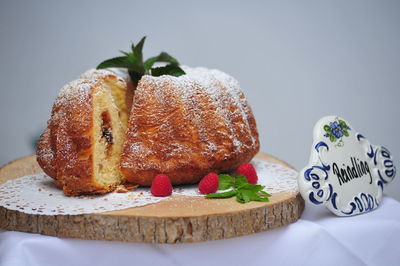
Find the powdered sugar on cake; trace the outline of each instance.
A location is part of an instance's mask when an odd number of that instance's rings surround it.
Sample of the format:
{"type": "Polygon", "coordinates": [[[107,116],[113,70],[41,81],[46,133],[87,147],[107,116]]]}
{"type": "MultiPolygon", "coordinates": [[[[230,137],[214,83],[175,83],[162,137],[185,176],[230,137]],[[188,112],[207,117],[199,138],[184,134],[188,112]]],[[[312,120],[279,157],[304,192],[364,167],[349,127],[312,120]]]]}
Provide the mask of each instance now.
{"type": "Polygon", "coordinates": [[[78,103],[84,103],[88,100],[90,93],[91,87],[94,86],[99,79],[104,78],[111,75],[117,77],[118,81],[124,83],[125,81],[120,77],[119,77],[112,72],[107,70],[102,70],[90,69],[84,73],[77,79],[65,85],[60,91],[58,95],[56,100],[56,104],[70,104],[72,101],[78,103]]]}
{"type": "MultiPolygon", "coordinates": [[[[176,94],[176,97],[183,100],[182,104],[186,110],[185,114],[188,121],[196,126],[196,130],[199,134],[199,140],[205,143],[206,150],[202,152],[209,155],[217,150],[218,145],[208,138],[210,130],[214,130],[220,126],[229,130],[224,137],[229,138],[235,148],[234,152],[240,152],[241,150],[255,145],[256,141],[252,133],[248,118],[250,109],[238,82],[230,76],[218,70],[210,70],[202,67],[194,68],[184,67],[182,67],[186,74],[178,77],[164,75],[159,77],[145,76],[140,81],[137,93],[143,94],[139,90],[150,87],[157,88],[155,95],[148,95],[148,97],[156,97],[158,105],[165,105],[164,101],[168,101],[168,95],[176,94]],[[206,112],[213,112],[217,116],[221,118],[211,129],[204,127],[205,122],[203,118],[208,116],[203,114],[206,112]],[[211,109],[203,108],[205,103],[198,100],[201,96],[202,99],[209,99],[208,106],[212,106],[216,109],[211,109]],[[241,136],[250,139],[244,143],[235,136],[241,136]],[[233,124],[235,121],[240,123],[233,124]],[[175,90],[172,92],[167,90],[175,90]]],[[[131,152],[137,156],[141,156],[139,150],[147,154],[152,152],[137,143],[131,145],[131,152]]],[[[176,149],[171,156],[174,156],[185,148],[175,142],[176,149]]],[[[170,127],[166,121],[162,126],[166,128],[170,127]]]]}

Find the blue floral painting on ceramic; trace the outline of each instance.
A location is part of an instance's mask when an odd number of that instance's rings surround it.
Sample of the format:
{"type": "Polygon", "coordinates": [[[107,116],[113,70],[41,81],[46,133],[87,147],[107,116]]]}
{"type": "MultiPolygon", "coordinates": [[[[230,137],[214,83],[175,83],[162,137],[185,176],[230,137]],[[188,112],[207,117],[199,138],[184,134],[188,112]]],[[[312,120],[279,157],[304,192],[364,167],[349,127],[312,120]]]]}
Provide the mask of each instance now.
{"type": "Polygon", "coordinates": [[[348,126],[345,121],[341,120],[337,117],[336,120],[327,124],[323,127],[326,133],[324,136],[328,138],[332,142],[337,142],[337,144],[335,144],[335,147],[340,147],[344,146],[343,137],[347,137],[349,136],[349,132],[347,131],[352,130],[348,126]]]}

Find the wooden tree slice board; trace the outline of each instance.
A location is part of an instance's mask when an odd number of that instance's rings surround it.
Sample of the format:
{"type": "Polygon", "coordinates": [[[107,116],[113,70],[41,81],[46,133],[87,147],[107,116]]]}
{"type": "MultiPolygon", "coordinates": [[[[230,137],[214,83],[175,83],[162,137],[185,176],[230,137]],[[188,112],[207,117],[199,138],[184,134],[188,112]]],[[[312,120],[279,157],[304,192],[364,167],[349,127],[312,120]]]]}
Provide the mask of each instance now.
{"type": "MultiPolygon", "coordinates": [[[[252,202],[245,204],[237,203],[234,198],[224,199],[206,199],[201,197],[175,196],[155,204],[115,211],[111,211],[98,214],[70,215],[38,215],[28,214],[0,207],[0,228],[17,231],[28,232],[61,237],[86,239],[91,240],[107,240],[137,242],[164,243],[194,242],[230,238],[265,231],[283,226],[298,220],[304,210],[304,202],[299,193],[292,193],[284,192],[271,195],[270,202],[252,202]]],[[[0,184],[8,180],[31,174],[42,172],[36,161],[36,157],[32,155],[11,162],[0,169],[0,184]]],[[[270,155],[259,153],[256,157],[292,168],[289,164],[270,155]]]]}

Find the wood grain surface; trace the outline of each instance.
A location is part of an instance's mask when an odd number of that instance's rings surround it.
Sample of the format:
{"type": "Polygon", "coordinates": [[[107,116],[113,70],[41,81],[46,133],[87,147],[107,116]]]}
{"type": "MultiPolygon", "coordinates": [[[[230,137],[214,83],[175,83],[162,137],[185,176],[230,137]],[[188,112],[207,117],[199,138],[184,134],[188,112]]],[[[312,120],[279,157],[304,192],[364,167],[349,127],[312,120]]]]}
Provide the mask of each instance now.
{"type": "MultiPolygon", "coordinates": [[[[199,197],[175,196],[155,204],[115,211],[111,211],[98,214],[70,215],[33,215],[0,207],[0,228],[11,230],[63,237],[96,240],[106,240],[136,242],[165,243],[195,242],[200,241],[215,240],[234,237],[265,231],[283,226],[298,220],[304,208],[304,201],[298,193],[285,193],[274,193],[268,202],[252,202],[245,204],[237,203],[234,198],[226,199],[207,199],[199,197]]],[[[35,173],[42,172],[36,161],[36,157],[32,155],[11,162],[0,169],[0,184],[8,180],[35,173]]],[[[293,168],[285,162],[270,155],[260,153],[256,156],[267,161],[293,168]]]]}

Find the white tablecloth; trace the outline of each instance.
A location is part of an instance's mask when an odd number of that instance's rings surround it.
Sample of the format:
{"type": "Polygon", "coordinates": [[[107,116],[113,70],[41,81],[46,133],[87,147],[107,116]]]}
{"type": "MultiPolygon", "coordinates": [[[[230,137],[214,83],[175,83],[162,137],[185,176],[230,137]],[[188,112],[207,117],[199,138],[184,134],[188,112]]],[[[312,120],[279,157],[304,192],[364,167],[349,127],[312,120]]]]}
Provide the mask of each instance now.
{"type": "Polygon", "coordinates": [[[80,240],[76,239],[64,239],[42,235],[0,230],[0,265],[97,265],[188,265],[192,266],[201,265],[246,265],[335,265],[400,265],[400,203],[390,198],[384,198],[379,208],[373,212],[353,217],[336,217],[326,209],[307,205],[301,219],[295,223],[288,226],[270,231],[232,239],[196,243],[178,244],[173,245],[80,240]]]}

